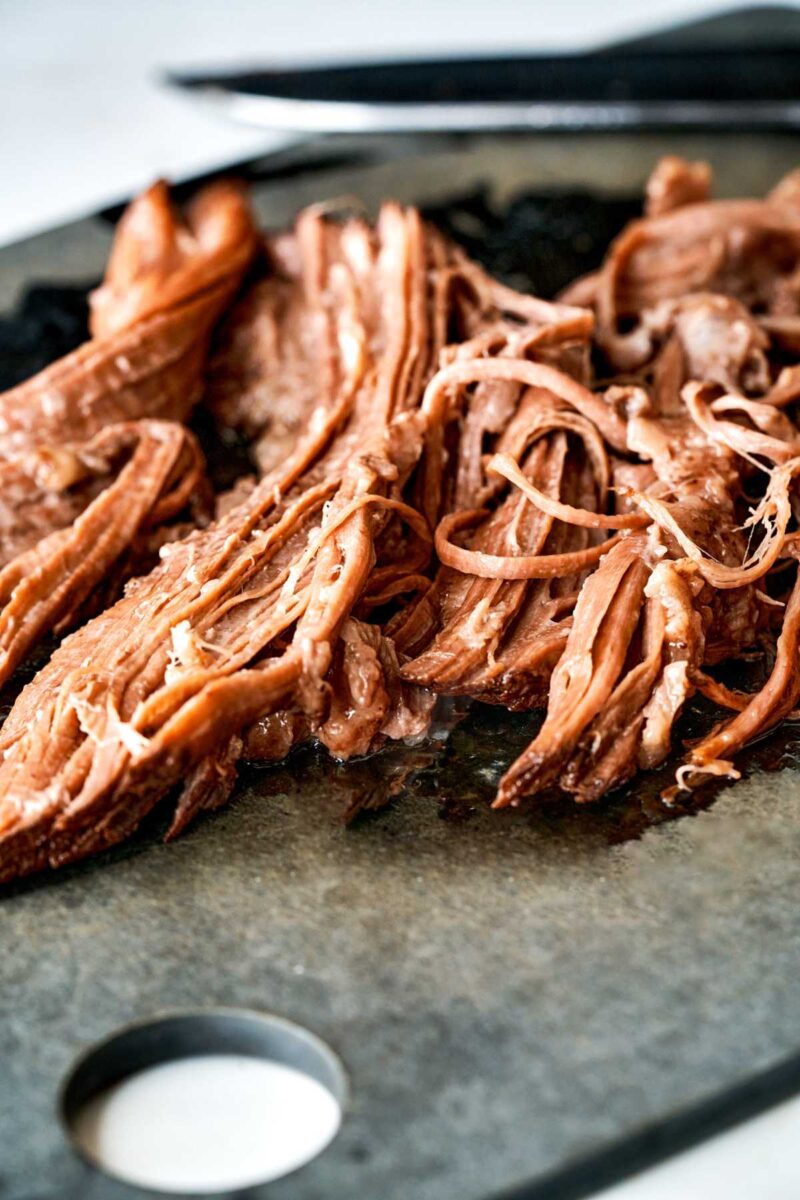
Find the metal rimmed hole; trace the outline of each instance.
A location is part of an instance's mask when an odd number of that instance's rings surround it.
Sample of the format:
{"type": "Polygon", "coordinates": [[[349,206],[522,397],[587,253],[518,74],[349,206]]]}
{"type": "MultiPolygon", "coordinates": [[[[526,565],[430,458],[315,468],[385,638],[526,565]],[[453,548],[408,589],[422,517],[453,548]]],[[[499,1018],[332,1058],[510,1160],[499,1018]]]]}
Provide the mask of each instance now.
{"type": "Polygon", "coordinates": [[[285,1176],[316,1157],[336,1137],[348,1089],[341,1061],[326,1044],[307,1030],[279,1017],[245,1010],[215,1009],[176,1013],[127,1026],[86,1051],[67,1073],[59,1097],[59,1115],[71,1144],[91,1166],[127,1183],[162,1192],[207,1194],[259,1185],[285,1176]]]}

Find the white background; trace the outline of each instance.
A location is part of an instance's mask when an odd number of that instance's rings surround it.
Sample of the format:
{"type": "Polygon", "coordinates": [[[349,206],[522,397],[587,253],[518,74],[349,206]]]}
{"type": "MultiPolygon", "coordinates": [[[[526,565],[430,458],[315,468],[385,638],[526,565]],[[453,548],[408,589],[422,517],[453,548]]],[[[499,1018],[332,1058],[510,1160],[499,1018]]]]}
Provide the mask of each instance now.
{"type": "MultiPolygon", "coordinates": [[[[642,0],[475,0],[329,1],[285,0],[0,0],[0,245],[130,194],[161,174],[176,179],[280,145],[285,137],[236,127],[159,87],[155,75],[164,66],[293,61],[467,51],[584,48],[729,6],[724,1],[642,0]]],[[[670,1165],[608,1193],[609,1200],[796,1200],[800,1193],[800,1105],[795,1103],[670,1165]]]]}

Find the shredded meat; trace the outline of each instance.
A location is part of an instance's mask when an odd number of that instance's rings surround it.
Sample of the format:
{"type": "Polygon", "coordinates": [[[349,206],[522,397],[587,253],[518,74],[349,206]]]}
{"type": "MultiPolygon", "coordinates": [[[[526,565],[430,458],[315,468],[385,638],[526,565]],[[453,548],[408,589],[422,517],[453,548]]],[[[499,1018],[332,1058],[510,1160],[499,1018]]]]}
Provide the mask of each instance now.
{"type": "Polygon", "coordinates": [[[241,192],[224,184],[202,191],[183,220],[171,206],[167,186],[158,183],[131,205],[118,229],[104,282],[91,296],[91,341],[26,383],[0,396],[0,683],[44,635],[67,628],[112,593],[125,576],[153,564],[153,548],[181,532],[173,523],[187,508],[196,521],[204,518],[208,503],[202,458],[192,435],[180,423],[197,400],[212,326],[234,293],[256,248],[256,231],[241,192]],[[108,584],[112,566],[116,583],[108,584]]]}
{"type": "Polygon", "coordinates": [[[800,697],[800,583],[797,579],[800,455],[800,186],[793,175],[762,200],[712,201],[708,167],[671,158],[660,163],[648,184],[645,214],[619,235],[600,270],[553,303],[517,293],[493,280],[413,210],[386,203],[375,226],[316,207],[259,247],[245,202],[230,186],[211,189],[179,221],[161,184],[133,203],[120,228],[105,282],[92,299],[92,342],[0,399],[0,674],[5,679],[42,634],[78,625],[19,696],[0,733],[0,880],[71,861],[124,839],[162,797],[173,797],[172,838],[200,812],[228,801],[241,757],[274,761],[309,740],[343,761],[427,733],[438,695],[546,711],[539,732],[499,784],[495,805],[502,808],[555,786],[586,803],[669,757],[680,712],[698,690],[726,713],[717,729],[688,750],[675,787],[697,787],[709,774],[737,776],[733,758],[744,744],[794,711],[800,697]],[[216,499],[214,521],[198,516],[203,464],[183,421],[201,394],[223,437],[247,440],[255,473],[216,499]],[[774,664],[763,689],[748,696],[713,676],[716,665],[759,650],[774,664]],[[101,589],[130,560],[141,566],[114,604],[101,589]],[[146,571],[135,548],[159,546],[159,564],[146,571]]]}
{"type": "Polygon", "coordinates": [[[112,422],[148,417],[184,420],[198,398],[211,330],[236,291],[256,248],[256,231],[243,195],[230,185],[218,185],[199,195],[184,224],[172,209],[165,185],[157,184],[132,204],[118,231],[104,283],[92,296],[92,339],[27,382],[0,395],[0,456],[7,458],[30,447],[84,441],[112,422]]]}
{"type": "Polygon", "coordinates": [[[652,173],[646,187],[645,213],[649,217],[656,217],[690,203],[705,201],[709,198],[711,183],[711,172],[708,164],[701,162],[690,163],[676,156],[668,156],[661,160],[652,173]]]}
{"type": "Polygon", "coordinates": [[[202,476],[202,460],[192,434],[177,423],[144,420],[110,427],[72,452],[68,447],[59,448],[57,470],[63,472],[68,455],[75,460],[69,474],[79,479],[59,513],[68,519],[74,509],[82,510],[60,528],[55,521],[60,509],[47,503],[51,497],[35,477],[51,470],[52,462],[33,455],[28,460],[0,465],[0,474],[15,472],[17,485],[26,490],[26,511],[35,520],[13,538],[0,574],[0,684],[4,683],[16,666],[45,633],[70,625],[93,589],[102,583],[108,571],[135,542],[136,535],[177,515],[185,506],[202,476]],[[51,531],[42,535],[42,513],[51,531]],[[29,473],[22,475],[24,461],[29,473]]]}

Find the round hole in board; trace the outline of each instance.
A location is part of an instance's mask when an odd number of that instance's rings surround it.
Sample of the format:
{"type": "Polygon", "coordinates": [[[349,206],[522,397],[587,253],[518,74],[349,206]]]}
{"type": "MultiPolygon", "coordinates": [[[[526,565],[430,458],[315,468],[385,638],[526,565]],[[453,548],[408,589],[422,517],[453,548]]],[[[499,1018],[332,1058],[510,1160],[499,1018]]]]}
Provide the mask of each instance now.
{"type": "Polygon", "coordinates": [[[225,1009],[176,1013],[127,1026],[89,1049],[71,1068],[60,1090],[59,1114],[71,1144],[93,1167],[123,1182],[167,1193],[213,1193],[263,1184],[282,1177],[311,1161],[333,1140],[340,1126],[347,1093],[346,1077],[339,1058],[323,1041],[301,1027],[273,1015],[225,1009]]]}

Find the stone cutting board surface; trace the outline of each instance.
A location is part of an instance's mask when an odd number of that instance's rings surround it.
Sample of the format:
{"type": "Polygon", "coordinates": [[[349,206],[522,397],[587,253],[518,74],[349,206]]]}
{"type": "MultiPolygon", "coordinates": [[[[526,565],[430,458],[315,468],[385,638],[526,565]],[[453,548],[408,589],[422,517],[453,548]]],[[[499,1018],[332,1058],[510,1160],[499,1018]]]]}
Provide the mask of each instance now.
{"type": "MultiPolygon", "coordinates": [[[[319,1159],[288,1178],[248,1194],[259,1200],[477,1200],[544,1177],[580,1157],[726,1088],[800,1050],[800,761],[791,729],[751,751],[743,782],[702,797],[695,811],[677,818],[658,803],[658,782],[638,782],[600,807],[578,808],[553,797],[525,812],[491,814],[486,806],[499,772],[534,729],[536,720],[477,708],[442,743],[341,768],[309,751],[270,771],[246,772],[233,804],[166,847],[155,823],[129,845],[92,862],[4,890],[0,903],[0,1191],[1,1200],[129,1200],[151,1194],[108,1181],[83,1166],[67,1147],[53,1113],[58,1082],[76,1052],[128,1021],[183,1007],[226,1005],[275,1011],[311,1028],[339,1051],[350,1078],[351,1098],[341,1133],[319,1159]],[[342,811],[360,797],[380,800],[406,752],[418,771],[404,793],[381,811],[345,826],[342,811]]],[[[667,150],[711,157],[724,195],[761,191],[800,158],[797,139],[490,139],[360,148],[360,164],[336,162],[261,180],[255,194],[263,220],[278,226],[305,202],[356,193],[371,208],[383,194],[434,205],[483,181],[499,204],[521,189],[582,186],[628,194],[639,186],[656,156],[667,150]]],[[[0,254],[0,306],[9,306],[25,284],[97,277],[108,245],[109,228],[93,220],[34,239],[0,254]]]]}

